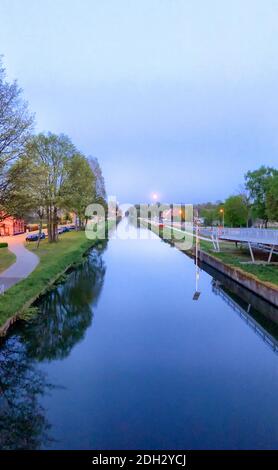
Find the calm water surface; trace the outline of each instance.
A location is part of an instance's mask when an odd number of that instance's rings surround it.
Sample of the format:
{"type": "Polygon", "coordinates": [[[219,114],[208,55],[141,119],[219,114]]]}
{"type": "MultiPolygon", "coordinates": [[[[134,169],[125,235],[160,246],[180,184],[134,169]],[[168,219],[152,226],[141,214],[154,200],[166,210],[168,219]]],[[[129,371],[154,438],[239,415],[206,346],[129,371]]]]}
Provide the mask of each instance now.
{"type": "MultiPolygon", "coordinates": [[[[278,355],[274,350],[278,336],[278,329],[276,323],[277,310],[207,267],[201,273],[200,285],[201,295],[197,302],[192,300],[195,287],[195,268],[192,259],[156,238],[151,240],[110,240],[105,250],[93,250],[83,266],[70,274],[66,282],[44,297],[39,305],[40,315],[32,322],[18,326],[1,347],[0,355],[0,448],[101,449],[195,449],[278,448],[278,355]]],[[[125,221],[117,229],[123,230],[125,221]]]]}

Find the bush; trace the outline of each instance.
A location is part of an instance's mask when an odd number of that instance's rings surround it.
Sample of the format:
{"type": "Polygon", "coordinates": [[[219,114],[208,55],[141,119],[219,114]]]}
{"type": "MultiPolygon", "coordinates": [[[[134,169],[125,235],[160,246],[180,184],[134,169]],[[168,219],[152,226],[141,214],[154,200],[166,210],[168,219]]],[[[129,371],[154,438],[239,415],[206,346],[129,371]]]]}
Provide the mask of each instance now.
{"type": "Polygon", "coordinates": [[[4,242],[1,242],[0,244],[0,248],[7,248],[8,247],[8,243],[4,242]]]}

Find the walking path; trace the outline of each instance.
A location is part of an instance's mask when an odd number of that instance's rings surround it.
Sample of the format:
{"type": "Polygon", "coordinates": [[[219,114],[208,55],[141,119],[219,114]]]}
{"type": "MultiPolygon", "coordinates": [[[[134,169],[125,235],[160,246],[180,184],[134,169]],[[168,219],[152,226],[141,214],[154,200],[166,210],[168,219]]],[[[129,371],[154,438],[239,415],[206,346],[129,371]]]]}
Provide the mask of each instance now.
{"type": "Polygon", "coordinates": [[[1,242],[7,242],[9,250],[16,255],[16,260],[14,264],[0,274],[0,290],[2,293],[15,284],[21,280],[25,278],[35,269],[39,262],[38,256],[26,249],[24,245],[25,241],[26,233],[21,235],[10,237],[1,237],[1,242]]]}

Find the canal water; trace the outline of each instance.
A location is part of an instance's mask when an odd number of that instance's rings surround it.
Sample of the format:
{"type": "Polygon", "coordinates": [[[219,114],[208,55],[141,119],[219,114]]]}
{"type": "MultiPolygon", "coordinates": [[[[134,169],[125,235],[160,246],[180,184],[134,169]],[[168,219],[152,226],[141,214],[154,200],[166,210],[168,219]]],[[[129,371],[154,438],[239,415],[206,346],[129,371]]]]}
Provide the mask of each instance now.
{"type": "MultiPolygon", "coordinates": [[[[254,448],[265,449],[278,448],[278,355],[276,349],[278,330],[276,322],[277,310],[242,288],[204,266],[201,272],[199,288],[201,292],[198,302],[193,300],[195,288],[195,268],[193,260],[153,235],[151,240],[110,240],[106,246],[92,251],[82,266],[68,275],[67,281],[45,296],[38,305],[40,312],[35,320],[17,326],[2,345],[0,352],[0,448],[5,449],[248,449],[254,448]]],[[[117,230],[125,230],[126,221],[121,221],[117,230]]],[[[141,235],[148,236],[148,230],[142,229],[141,235]]]]}

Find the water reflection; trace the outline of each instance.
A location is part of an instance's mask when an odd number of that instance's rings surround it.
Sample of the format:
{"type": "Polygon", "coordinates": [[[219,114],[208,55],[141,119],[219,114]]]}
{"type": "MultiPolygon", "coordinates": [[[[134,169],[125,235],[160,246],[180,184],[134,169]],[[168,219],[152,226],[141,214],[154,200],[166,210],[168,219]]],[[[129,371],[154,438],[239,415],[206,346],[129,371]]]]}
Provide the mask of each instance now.
{"type": "Polygon", "coordinates": [[[49,440],[48,436],[49,424],[46,419],[44,409],[39,403],[39,397],[52,387],[47,382],[45,374],[37,369],[36,365],[27,354],[26,348],[19,339],[18,336],[13,336],[6,341],[0,351],[0,448],[5,450],[10,449],[36,449],[40,447],[42,443],[49,440]]]}
{"type": "MultiPolygon", "coordinates": [[[[206,272],[212,277],[211,282],[212,290],[213,294],[219,296],[225,303],[229,305],[230,309],[239,315],[242,320],[276,353],[278,353],[278,309],[273,305],[268,302],[215,269],[206,263],[200,263],[201,269],[206,272]]],[[[199,273],[198,266],[195,262],[195,278],[196,284],[193,299],[198,301],[199,295],[198,289],[199,279],[199,273]]],[[[134,227],[139,227],[139,219],[135,213],[130,213],[128,221],[134,227]]],[[[162,243],[167,243],[174,247],[172,240],[161,240],[162,243]]],[[[183,253],[188,257],[188,252],[183,253]]],[[[189,256],[192,260],[192,255],[189,256]]]]}
{"type": "Polygon", "coordinates": [[[205,263],[201,264],[202,269],[211,275],[212,279],[211,283],[212,287],[212,292],[216,295],[221,297],[224,302],[228,304],[233,311],[238,314],[241,319],[276,353],[278,353],[278,309],[274,306],[242,286],[205,263]]]}
{"type": "Polygon", "coordinates": [[[38,360],[49,360],[65,358],[70,352],[73,346],[83,338],[87,329],[91,324],[93,316],[93,307],[97,302],[103,285],[105,272],[105,266],[99,251],[93,250],[80,268],[71,272],[68,277],[66,283],[58,287],[54,290],[41,301],[39,305],[39,314],[35,321],[30,323],[21,331],[30,357],[33,357],[38,360]]]}
{"type": "Polygon", "coordinates": [[[50,440],[48,433],[50,426],[45,416],[45,411],[40,402],[40,397],[52,391],[54,386],[48,382],[46,374],[38,368],[38,362],[45,360],[50,360],[65,358],[70,352],[76,343],[83,338],[86,330],[91,324],[93,316],[93,308],[97,303],[104,282],[105,266],[102,257],[103,248],[101,251],[93,250],[80,267],[69,274],[65,283],[57,287],[42,299],[39,305],[39,314],[33,321],[17,326],[13,334],[4,341],[0,350],[0,449],[37,449],[47,444],[50,440]]]}

